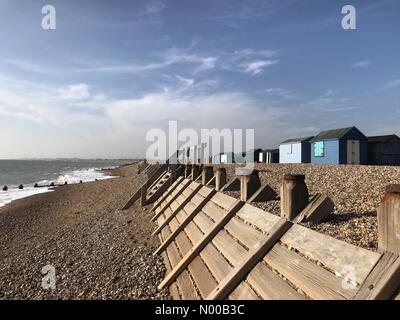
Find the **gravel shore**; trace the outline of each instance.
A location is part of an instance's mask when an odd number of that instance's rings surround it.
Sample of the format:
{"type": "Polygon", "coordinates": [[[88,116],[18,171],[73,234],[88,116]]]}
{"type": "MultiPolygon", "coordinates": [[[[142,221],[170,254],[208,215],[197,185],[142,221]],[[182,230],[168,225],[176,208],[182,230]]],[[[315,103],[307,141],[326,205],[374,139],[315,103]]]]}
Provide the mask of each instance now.
{"type": "MultiPolygon", "coordinates": [[[[292,164],[257,164],[256,168],[260,170],[260,180],[267,183],[279,194],[280,185],[284,174],[304,174],[310,194],[320,193],[328,195],[333,201],[335,205],[334,213],[326,220],[318,224],[307,224],[306,226],[320,232],[361,247],[372,250],[377,250],[377,210],[385,191],[385,187],[390,184],[400,184],[400,167],[378,166],[334,165],[292,164]]],[[[280,201],[272,201],[267,203],[259,203],[254,205],[274,214],[280,214],[280,201]]],[[[234,165],[228,167],[227,172],[229,179],[234,176],[234,165]]],[[[230,196],[239,197],[239,193],[229,192],[230,196]]]]}
{"type": "Polygon", "coordinates": [[[113,174],[121,177],[102,181],[59,187],[53,192],[34,196],[16,201],[0,209],[0,299],[170,299],[168,290],[158,291],[157,286],[164,276],[165,268],[161,257],[151,255],[158,246],[158,239],[150,236],[155,226],[150,220],[150,213],[137,205],[126,211],[119,210],[147,177],[142,174],[138,175],[136,165],[128,165],[112,171],[113,174]],[[40,270],[47,265],[54,265],[56,273],[56,290],[43,290],[41,284],[43,275],[40,270]]]}

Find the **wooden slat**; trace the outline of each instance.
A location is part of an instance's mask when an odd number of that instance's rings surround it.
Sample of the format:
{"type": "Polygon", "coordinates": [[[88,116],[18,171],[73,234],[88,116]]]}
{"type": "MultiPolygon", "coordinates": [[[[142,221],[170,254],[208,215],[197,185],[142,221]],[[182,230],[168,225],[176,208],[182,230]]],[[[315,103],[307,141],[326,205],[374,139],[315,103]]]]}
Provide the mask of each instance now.
{"type": "Polygon", "coordinates": [[[226,209],[224,209],[217,205],[215,202],[211,201],[204,206],[203,210],[212,220],[216,221],[218,220],[226,214],[226,209]]]}
{"type": "Polygon", "coordinates": [[[263,233],[259,231],[253,227],[245,223],[237,217],[235,217],[224,227],[233,237],[237,239],[249,249],[254,247],[263,237],[263,233]]]}
{"type": "Polygon", "coordinates": [[[294,289],[285,281],[280,277],[268,268],[265,263],[261,261],[252,270],[247,277],[248,282],[264,300],[303,300],[306,298],[300,294],[294,289]]]}
{"type": "Polygon", "coordinates": [[[289,232],[282,237],[281,241],[289,247],[294,248],[306,256],[313,260],[321,262],[326,267],[343,275],[347,270],[346,266],[353,266],[355,271],[345,275],[350,280],[360,284],[362,283],[380,258],[380,254],[358,247],[352,245],[298,225],[294,225],[289,232]]]}
{"type": "Polygon", "coordinates": [[[191,195],[184,200],[181,204],[176,206],[176,207],[171,214],[167,217],[166,218],[160,226],[154,231],[152,235],[155,235],[159,233],[179,211],[183,209],[183,208],[192,198],[197,192],[201,185],[199,185],[196,189],[192,191],[191,195]]]}
{"type": "Polygon", "coordinates": [[[385,252],[383,255],[362,285],[359,291],[355,297],[356,300],[383,300],[390,299],[396,293],[400,286],[400,257],[396,254],[385,252]]]}
{"type": "Polygon", "coordinates": [[[159,290],[166,286],[173,282],[175,279],[188,265],[202,250],[214,237],[225,225],[235,214],[243,205],[243,202],[238,200],[231,208],[228,212],[213,228],[209,233],[204,235],[203,239],[188,252],[188,253],[165,279],[161,283],[159,286],[159,290]]]}
{"type": "MultiPolygon", "coordinates": [[[[187,216],[184,221],[182,221],[178,228],[175,230],[155,252],[155,254],[158,254],[164,250],[178,234],[180,232],[187,226],[198,213],[204,205],[204,204],[208,202],[215,192],[215,190],[210,189],[208,195],[204,198],[202,203],[198,204],[200,205],[196,207],[191,206],[188,202],[186,205],[189,205],[189,210],[192,209],[192,211],[188,212],[187,211],[187,216]]],[[[182,210],[185,210],[186,206],[183,206],[182,210]]],[[[180,206],[184,205],[182,203],[180,206]]]]}
{"type": "Polygon", "coordinates": [[[176,180],[170,187],[162,197],[155,202],[153,206],[152,211],[155,211],[175,189],[179,185],[183,182],[184,178],[182,177],[178,177],[176,180]]]}
{"type": "Polygon", "coordinates": [[[177,197],[181,196],[182,193],[184,189],[186,189],[190,183],[189,179],[178,186],[175,190],[176,191],[171,193],[171,197],[168,197],[169,199],[165,205],[159,210],[153,218],[152,221],[155,221],[159,215],[160,216],[163,213],[165,209],[171,205],[175,200],[177,197]]]}
{"type": "Polygon", "coordinates": [[[241,245],[232,238],[225,230],[221,230],[215,237],[212,242],[215,246],[232,265],[237,266],[242,260],[246,255],[248,251],[241,245]]]}
{"type": "Polygon", "coordinates": [[[221,207],[227,210],[228,209],[237,201],[236,199],[220,192],[216,192],[218,193],[213,197],[212,201],[221,207]]]}
{"type": "MultiPolygon", "coordinates": [[[[180,296],[178,287],[176,283],[173,283],[170,287],[170,293],[173,299],[176,300],[180,300],[181,298],[180,296]]],[[[167,253],[168,252],[163,252],[162,255],[164,262],[166,268],[167,274],[172,270],[171,267],[167,253]]]]}
{"type": "Polygon", "coordinates": [[[237,214],[240,218],[249,223],[253,225],[264,232],[268,232],[281,218],[278,216],[273,215],[253,206],[249,204],[245,204],[241,210],[237,214]]]}
{"type": "Polygon", "coordinates": [[[232,300],[261,300],[258,296],[254,291],[247,283],[243,282],[230,294],[229,299],[232,300]]]}
{"type": "Polygon", "coordinates": [[[215,222],[211,221],[203,212],[199,212],[194,218],[193,220],[199,227],[203,232],[203,233],[207,233],[208,232],[212,229],[215,224],[215,222]]]}
{"type": "Polygon", "coordinates": [[[248,273],[262,258],[275,244],[282,236],[292,225],[292,223],[283,219],[270,230],[270,233],[266,237],[247,253],[245,258],[241,261],[239,265],[232,270],[218,285],[210,294],[207,298],[209,300],[213,300],[222,299],[229,295],[229,294],[241,281],[244,275],[248,273]]]}
{"type": "Polygon", "coordinates": [[[342,279],[334,275],[334,274],[310,261],[293,251],[292,251],[280,244],[276,244],[272,249],[264,258],[265,262],[313,299],[326,300],[334,300],[351,299],[357,291],[357,289],[349,287],[348,289],[344,289],[342,285],[342,279]]]}

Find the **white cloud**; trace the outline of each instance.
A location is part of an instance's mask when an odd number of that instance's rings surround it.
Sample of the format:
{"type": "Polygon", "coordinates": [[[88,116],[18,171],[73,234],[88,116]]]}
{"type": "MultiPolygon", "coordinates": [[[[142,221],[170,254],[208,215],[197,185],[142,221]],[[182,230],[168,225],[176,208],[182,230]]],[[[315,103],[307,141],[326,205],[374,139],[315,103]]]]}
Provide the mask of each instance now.
{"type": "Polygon", "coordinates": [[[370,66],[371,62],[368,60],[363,60],[365,61],[361,61],[353,63],[351,66],[357,68],[365,68],[369,66],[370,66]]]}
{"type": "Polygon", "coordinates": [[[249,73],[253,75],[255,75],[261,73],[264,69],[265,67],[270,66],[271,66],[278,63],[280,61],[278,60],[258,60],[260,61],[255,61],[248,63],[246,63],[242,64],[243,70],[245,73],[249,73]]]}
{"type": "Polygon", "coordinates": [[[166,6],[163,2],[159,1],[151,1],[146,7],[146,12],[147,14],[151,14],[158,13],[164,10],[166,6]]]}
{"type": "Polygon", "coordinates": [[[268,94],[268,95],[277,96],[288,99],[294,99],[298,97],[295,95],[290,91],[286,89],[280,88],[269,88],[264,91],[268,94]]]}
{"type": "Polygon", "coordinates": [[[48,74],[51,72],[47,69],[39,66],[28,61],[17,59],[1,59],[1,61],[5,63],[16,67],[22,70],[32,72],[44,74],[48,74]]]}
{"type": "Polygon", "coordinates": [[[398,79],[396,79],[385,84],[382,88],[385,89],[390,89],[395,87],[400,86],[400,78],[398,79]]]}
{"type": "Polygon", "coordinates": [[[351,99],[344,97],[339,97],[335,96],[333,89],[328,89],[320,96],[308,102],[306,102],[300,105],[301,107],[310,108],[310,106],[313,110],[326,113],[345,111],[349,111],[359,109],[359,106],[350,105],[351,99]]]}
{"type": "Polygon", "coordinates": [[[89,85],[88,85],[84,83],[80,83],[82,84],[69,85],[65,87],[59,88],[58,91],[59,92],[62,99],[73,100],[81,100],[86,99],[90,97],[90,90],[89,85]]]}
{"type": "Polygon", "coordinates": [[[289,133],[286,131],[292,115],[288,109],[269,106],[268,103],[255,100],[243,92],[218,92],[210,94],[207,90],[200,90],[202,86],[215,86],[219,82],[212,79],[197,83],[194,79],[178,76],[179,86],[142,95],[138,98],[114,99],[100,93],[91,93],[88,84],[66,85],[60,89],[11,79],[4,79],[0,77],[0,135],[6,139],[12,139],[13,144],[0,149],[0,158],[5,157],[114,157],[143,156],[149,144],[145,140],[146,132],[152,128],[164,128],[169,120],[177,120],[181,129],[188,127],[198,130],[202,128],[246,128],[255,129],[258,137],[268,137],[268,141],[261,141],[263,145],[273,146],[282,139],[281,132],[296,134],[303,130],[302,126],[292,125],[289,133]]]}

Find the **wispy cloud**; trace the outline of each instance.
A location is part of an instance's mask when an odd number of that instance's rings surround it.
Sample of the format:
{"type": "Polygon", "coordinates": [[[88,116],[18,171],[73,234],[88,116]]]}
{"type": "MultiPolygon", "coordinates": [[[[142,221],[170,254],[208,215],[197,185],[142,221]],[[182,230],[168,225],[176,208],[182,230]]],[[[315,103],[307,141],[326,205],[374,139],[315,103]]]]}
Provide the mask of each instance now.
{"type": "Polygon", "coordinates": [[[265,67],[274,65],[278,63],[280,61],[278,60],[260,60],[258,61],[254,61],[249,63],[245,63],[241,65],[243,67],[243,71],[246,73],[248,73],[254,75],[261,73],[264,69],[265,67]]]}
{"type": "Polygon", "coordinates": [[[164,10],[166,6],[165,3],[164,3],[160,1],[151,1],[146,7],[145,13],[147,14],[151,14],[158,13],[164,10]]]}
{"type": "Polygon", "coordinates": [[[46,68],[39,66],[38,65],[25,60],[13,59],[1,59],[0,61],[9,65],[11,65],[25,71],[37,73],[46,74],[50,74],[51,72],[46,68]]]}
{"type": "Polygon", "coordinates": [[[188,53],[183,50],[173,48],[161,53],[160,61],[146,63],[144,64],[120,64],[93,66],[79,69],[76,71],[85,72],[102,72],[118,74],[140,74],[151,71],[163,69],[173,65],[184,64],[193,66],[193,72],[199,72],[215,68],[216,62],[218,58],[213,56],[208,56],[192,53],[188,53]]]}
{"type": "Polygon", "coordinates": [[[350,111],[355,110],[360,108],[358,106],[350,105],[351,99],[344,97],[335,97],[333,89],[327,89],[322,95],[315,99],[305,103],[301,104],[301,107],[310,108],[310,107],[314,110],[320,112],[327,113],[345,111],[350,111]]]}
{"type": "Polygon", "coordinates": [[[383,89],[390,89],[395,87],[400,86],[400,78],[399,78],[397,79],[396,79],[387,83],[382,86],[383,89]]]}
{"type": "Polygon", "coordinates": [[[69,85],[58,89],[58,93],[59,92],[62,99],[73,100],[81,100],[89,98],[91,96],[90,91],[89,85],[84,83],[79,84],[69,85]]]}
{"type": "Polygon", "coordinates": [[[290,91],[286,89],[278,87],[279,88],[269,88],[264,91],[268,94],[268,95],[282,97],[280,98],[290,99],[294,99],[298,97],[290,91]]]}
{"type": "Polygon", "coordinates": [[[352,67],[359,68],[365,68],[371,65],[371,64],[370,60],[364,60],[362,61],[356,62],[351,64],[352,67]]]}

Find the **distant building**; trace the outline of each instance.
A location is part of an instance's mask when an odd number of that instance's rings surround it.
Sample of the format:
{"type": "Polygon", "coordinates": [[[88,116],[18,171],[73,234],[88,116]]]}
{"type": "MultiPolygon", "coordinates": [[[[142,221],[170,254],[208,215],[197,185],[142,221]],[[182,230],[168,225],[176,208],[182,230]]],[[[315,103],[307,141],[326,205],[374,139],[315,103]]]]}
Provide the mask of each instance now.
{"type": "Polygon", "coordinates": [[[396,135],[392,135],[374,136],[368,137],[368,163],[372,165],[400,165],[400,138],[396,135]]]}
{"type": "Polygon", "coordinates": [[[323,131],[310,140],[311,144],[311,162],[318,164],[367,164],[367,137],[355,127],[349,127],[347,128],[343,128],[331,130],[323,131]]]}
{"type": "Polygon", "coordinates": [[[279,149],[279,163],[310,163],[310,140],[314,137],[310,137],[300,138],[291,139],[281,142],[279,149]]]}
{"type": "Polygon", "coordinates": [[[259,155],[259,159],[258,159],[260,163],[279,163],[279,149],[264,149],[259,155]]]}
{"type": "Polygon", "coordinates": [[[240,152],[235,154],[234,157],[235,163],[255,163],[259,162],[259,156],[262,152],[262,149],[258,148],[256,149],[252,149],[248,150],[245,152],[240,152]]]}
{"type": "Polygon", "coordinates": [[[228,152],[226,153],[222,153],[215,155],[214,155],[213,159],[213,163],[218,164],[222,163],[223,164],[229,164],[234,163],[234,153],[232,152],[228,152]]]}

